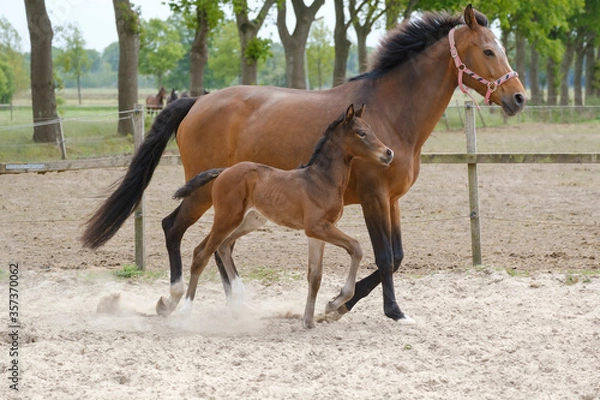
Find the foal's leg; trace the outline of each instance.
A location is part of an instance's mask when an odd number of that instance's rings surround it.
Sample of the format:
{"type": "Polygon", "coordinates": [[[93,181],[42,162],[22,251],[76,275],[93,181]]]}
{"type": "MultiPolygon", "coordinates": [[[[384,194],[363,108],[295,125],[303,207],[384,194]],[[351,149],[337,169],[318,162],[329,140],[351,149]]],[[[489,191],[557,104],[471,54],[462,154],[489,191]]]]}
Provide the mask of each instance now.
{"type": "Polygon", "coordinates": [[[331,224],[318,224],[318,226],[306,229],[307,236],[344,248],[349,254],[351,258],[351,262],[349,271],[346,282],[339,295],[329,303],[326,308],[326,313],[334,311],[340,307],[354,295],[356,275],[362,258],[362,251],[359,242],[355,239],[342,232],[338,228],[331,224]]]}
{"type": "MultiPolygon", "coordinates": [[[[231,199],[224,198],[223,205],[215,203],[215,214],[212,227],[210,233],[194,251],[194,255],[191,267],[189,283],[185,297],[184,310],[189,313],[191,310],[192,302],[195,296],[198,280],[200,276],[207,264],[210,257],[223,243],[242,223],[245,213],[243,202],[243,198],[227,201],[231,199]]],[[[232,275],[229,279],[234,279],[232,275]]]]}
{"type": "Polygon", "coordinates": [[[308,254],[309,254],[307,279],[308,281],[308,292],[303,321],[304,328],[314,328],[314,312],[317,294],[322,280],[322,262],[325,244],[323,241],[309,238],[308,241],[308,254]]]}
{"type": "Polygon", "coordinates": [[[224,241],[215,254],[215,258],[227,298],[228,303],[233,309],[244,304],[244,287],[242,281],[236,268],[232,256],[232,252],[236,241],[243,236],[256,230],[266,223],[266,218],[256,210],[252,209],[247,212],[241,225],[224,241]]]}
{"type": "Polygon", "coordinates": [[[203,189],[199,189],[192,195],[184,199],[180,205],[168,216],[163,219],[162,224],[163,229],[170,262],[170,296],[167,298],[161,297],[156,305],[156,310],[158,315],[167,316],[175,309],[186,289],[186,286],[182,279],[181,241],[183,236],[187,229],[197,221],[211,206],[210,197],[210,193],[203,189]]]}

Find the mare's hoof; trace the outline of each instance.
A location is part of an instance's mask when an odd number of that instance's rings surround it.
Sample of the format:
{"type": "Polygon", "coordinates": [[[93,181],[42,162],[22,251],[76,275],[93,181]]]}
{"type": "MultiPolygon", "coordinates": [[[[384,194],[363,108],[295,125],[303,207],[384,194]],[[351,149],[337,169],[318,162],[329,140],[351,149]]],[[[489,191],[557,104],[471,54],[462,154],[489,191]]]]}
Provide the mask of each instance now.
{"type": "Polygon", "coordinates": [[[169,300],[165,301],[164,297],[161,297],[158,301],[156,305],[156,311],[159,316],[161,316],[166,317],[170,315],[172,311],[165,303],[169,300]]]}
{"type": "Polygon", "coordinates": [[[397,320],[398,323],[402,325],[415,325],[416,323],[416,321],[410,317],[406,315],[404,315],[404,317],[397,320]]]}

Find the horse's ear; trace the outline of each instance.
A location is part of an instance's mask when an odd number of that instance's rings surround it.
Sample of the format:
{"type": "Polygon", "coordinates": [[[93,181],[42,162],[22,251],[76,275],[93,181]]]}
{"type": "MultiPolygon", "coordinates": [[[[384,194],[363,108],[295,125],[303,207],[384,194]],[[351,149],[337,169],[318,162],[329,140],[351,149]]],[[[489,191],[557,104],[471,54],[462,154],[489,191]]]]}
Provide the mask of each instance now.
{"type": "Polygon", "coordinates": [[[465,24],[470,27],[469,28],[473,29],[477,29],[479,25],[478,24],[473,8],[471,4],[468,4],[464,11],[464,18],[465,24]]]}
{"type": "Polygon", "coordinates": [[[364,102],[361,106],[361,108],[356,112],[356,116],[360,118],[362,117],[364,110],[365,112],[366,105],[364,102]]]}
{"type": "Polygon", "coordinates": [[[345,121],[347,123],[351,121],[354,118],[355,112],[353,104],[351,104],[348,108],[346,112],[345,121]]]}

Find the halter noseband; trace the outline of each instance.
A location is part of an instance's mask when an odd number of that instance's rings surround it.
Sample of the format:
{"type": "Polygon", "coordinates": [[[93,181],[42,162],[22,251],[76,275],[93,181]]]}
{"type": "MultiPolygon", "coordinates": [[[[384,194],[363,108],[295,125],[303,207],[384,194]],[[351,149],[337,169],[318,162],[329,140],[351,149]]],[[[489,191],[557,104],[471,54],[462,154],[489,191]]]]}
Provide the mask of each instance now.
{"type": "Polygon", "coordinates": [[[462,81],[463,73],[467,73],[471,77],[486,85],[487,87],[487,92],[485,98],[485,102],[487,105],[491,105],[490,98],[491,94],[502,84],[513,77],[517,77],[518,73],[515,71],[511,71],[499,78],[491,82],[480,76],[468,68],[461,60],[458,54],[454,37],[454,32],[457,28],[452,28],[449,33],[448,38],[449,36],[450,52],[458,71],[458,85],[462,92],[468,95],[474,102],[479,110],[479,106],[473,97],[464,86],[462,81]]]}

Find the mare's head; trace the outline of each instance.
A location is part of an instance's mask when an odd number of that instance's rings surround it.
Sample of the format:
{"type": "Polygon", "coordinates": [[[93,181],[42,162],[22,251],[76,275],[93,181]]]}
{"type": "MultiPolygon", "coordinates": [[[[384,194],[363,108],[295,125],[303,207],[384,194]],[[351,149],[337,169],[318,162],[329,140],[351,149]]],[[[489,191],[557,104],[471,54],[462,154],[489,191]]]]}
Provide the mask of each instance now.
{"type": "Polygon", "coordinates": [[[489,28],[487,19],[483,14],[475,12],[470,4],[465,10],[463,15],[465,26],[459,27],[449,33],[450,47],[455,43],[455,50],[451,50],[459,76],[459,86],[461,81],[467,86],[475,90],[483,96],[489,104],[494,103],[501,106],[507,115],[514,115],[523,109],[527,99],[523,85],[509,65],[505,50],[500,42],[489,28]]]}
{"type": "Polygon", "coordinates": [[[370,159],[386,166],[390,164],[394,156],[394,152],[380,141],[366,121],[362,119],[362,115],[365,109],[365,104],[356,112],[352,103],[346,111],[344,117],[343,122],[338,125],[337,130],[337,134],[340,138],[345,153],[349,156],[370,159]]]}

